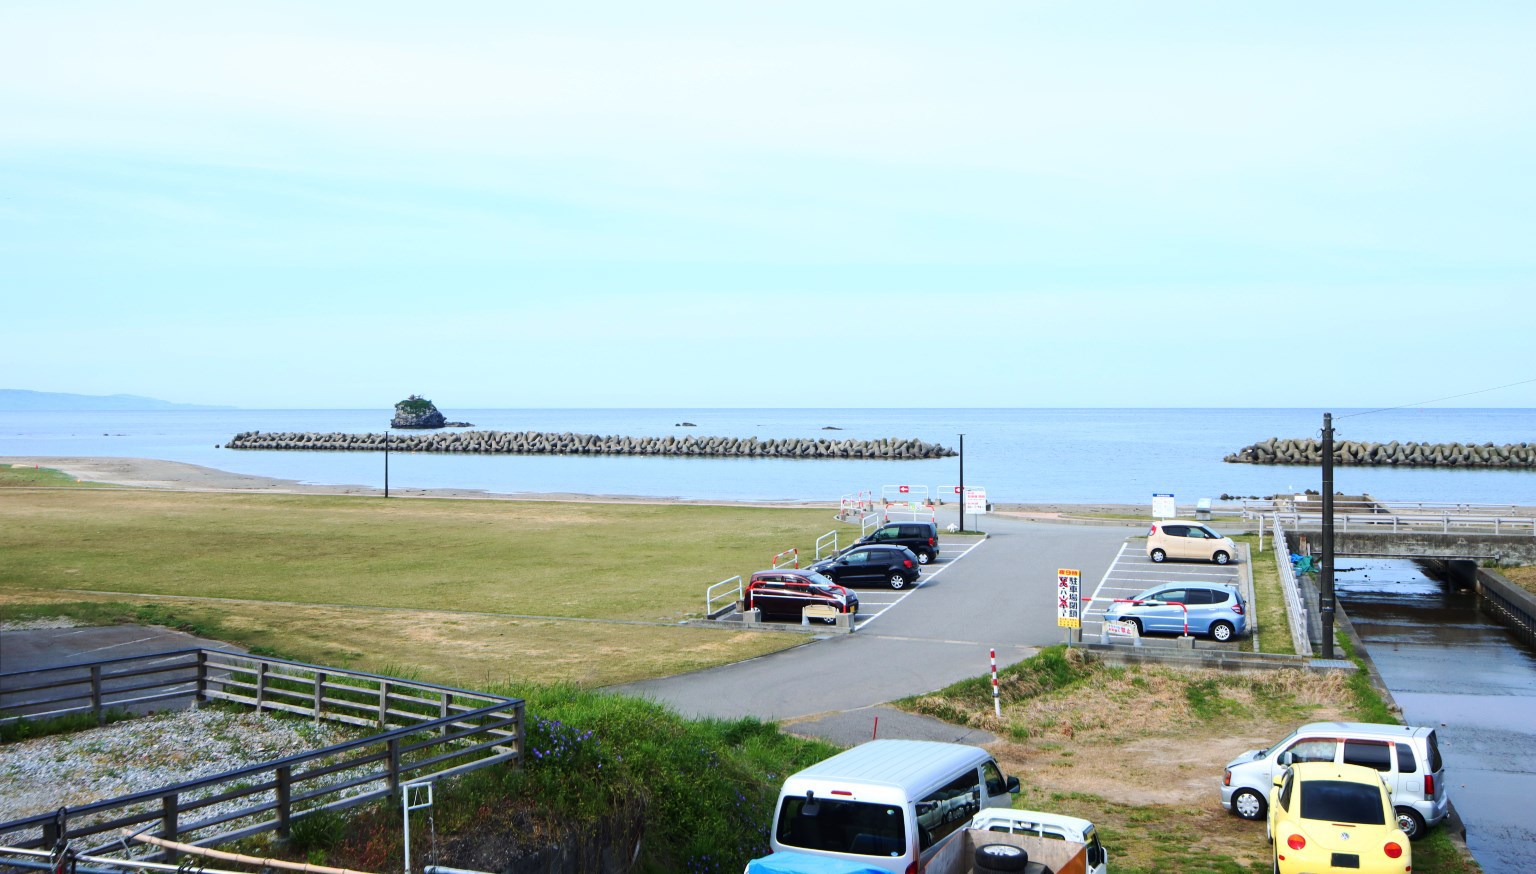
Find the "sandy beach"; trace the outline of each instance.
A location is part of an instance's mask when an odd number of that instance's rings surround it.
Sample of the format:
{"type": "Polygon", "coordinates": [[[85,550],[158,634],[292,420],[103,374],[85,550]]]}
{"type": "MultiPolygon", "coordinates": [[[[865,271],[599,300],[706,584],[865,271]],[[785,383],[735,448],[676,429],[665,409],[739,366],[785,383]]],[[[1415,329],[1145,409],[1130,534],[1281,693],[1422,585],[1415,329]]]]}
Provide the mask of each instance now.
{"type": "MultiPolygon", "coordinates": [[[[179,462],[145,458],[50,456],[0,456],[0,465],[52,468],[82,481],[111,484],[126,487],[186,491],[375,496],[384,494],[381,488],[352,484],[316,484],[237,473],[179,462]]],[[[693,501],[667,497],[564,493],[494,493],[481,490],[390,488],[391,497],[621,503],[727,505],[837,508],[834,502],[693,501]]],[[[1149,513],[1149,507],[1108,504],[1052,504],[996,504],[993,512],[1029,518],[1053,519],[1064,515],[1133,514],[1149,513]]]]}

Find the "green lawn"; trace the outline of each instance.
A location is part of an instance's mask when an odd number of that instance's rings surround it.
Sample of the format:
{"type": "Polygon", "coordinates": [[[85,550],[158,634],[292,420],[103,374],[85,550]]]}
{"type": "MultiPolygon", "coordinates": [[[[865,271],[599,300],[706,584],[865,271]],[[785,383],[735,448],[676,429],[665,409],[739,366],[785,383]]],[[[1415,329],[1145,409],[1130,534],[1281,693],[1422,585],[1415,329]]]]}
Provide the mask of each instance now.
{"type": "Polygon", "coordinates": [[[0,620],[67,614],[88,621],[149,621],[184,627],[291,658],[368,669],[405,667],[428,679],[477,685],[493,682],[568,681],[584,685],[603,685],[677,673],[752,657],[802,643],[802,636],[682,627],[679,622],[703,615],[708,585],[767,567],[774,555],[795,546],[809,560],[817,537],[837,528],[845,545],[858,529],[837,523],[830,510],[700,506],[266,495],[116,490],[15,488],[0,493],[0,620]]]}
{"type": "Polygon", "coordinates": [[[9,493],[0,505],[6,560],[0,567],[0,587],[242,599],[305,604],[407,608],[563,617],[667,622],[701,614],[708,585],[769,566],[772,555],[796,546],[809,558],[816,537],[838,526],[828,510],[662,505],[361,498],[349,497],[63,490],[9,493]]]}

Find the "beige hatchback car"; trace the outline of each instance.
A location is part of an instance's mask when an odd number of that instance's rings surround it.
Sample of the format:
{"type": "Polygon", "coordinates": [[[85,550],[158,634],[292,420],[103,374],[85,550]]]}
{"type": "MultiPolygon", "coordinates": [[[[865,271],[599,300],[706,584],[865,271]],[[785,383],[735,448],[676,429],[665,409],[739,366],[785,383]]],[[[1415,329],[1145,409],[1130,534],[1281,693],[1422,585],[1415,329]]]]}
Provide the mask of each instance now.
{"type": "Polygon", "coordinates": [[[1148,535],[1147,554],[1153,562],[1162,562],[1168,559],[1187,559],[1211,561],[1219,565],[1228,564],[1237,553],[1234,541],[1199,523],[1180,520],[1166,520],[1152,525],[1148,535]]]}

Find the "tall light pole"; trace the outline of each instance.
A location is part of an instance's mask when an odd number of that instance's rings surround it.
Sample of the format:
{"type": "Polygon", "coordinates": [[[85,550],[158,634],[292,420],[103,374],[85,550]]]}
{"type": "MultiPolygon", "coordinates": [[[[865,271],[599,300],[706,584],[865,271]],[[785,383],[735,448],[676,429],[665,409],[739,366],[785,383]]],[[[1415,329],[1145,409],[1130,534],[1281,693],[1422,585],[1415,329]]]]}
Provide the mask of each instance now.
{"type": "Polygon", "coordinates": [[[959,488],[960,492],[957,508],[959,516],[959,527],[961,531],[965,530],[964,515],[964,509],[966,498],[964,483],[964,435],[962,432],[959,436],[959,488]]]}
{"type": "Polygon", "coordinates": [[[389,448],[390,444],[389,439],[390,435],[387,429],[384,435],[384,498],[389,498],[389,448]]]}
{"type": "Polygon", "coordinates": [[[1322,434],[1321,458],[1322,468],[1322,562],[1320,573],[1320,610],[1322,622],[1322,655],[1324,659],[1334,659],[1335,582],[1334,577],[1334,494],[1333,467],[1333,433],[1331,413],[1325,413],[1322,434]]]}

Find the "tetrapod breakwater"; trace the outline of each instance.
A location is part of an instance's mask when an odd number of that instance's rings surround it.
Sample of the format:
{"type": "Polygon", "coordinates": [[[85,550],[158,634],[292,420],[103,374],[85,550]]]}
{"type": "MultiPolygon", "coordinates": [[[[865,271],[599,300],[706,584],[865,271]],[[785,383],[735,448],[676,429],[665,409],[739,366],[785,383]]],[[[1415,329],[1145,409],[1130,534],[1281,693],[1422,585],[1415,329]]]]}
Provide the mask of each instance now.
{"type": "MultiPolygon", "coordinates": [[[[1334,463],[1343,466],[1449,467],[1505,469],[1536,469],[1536,444],[1525,443],[1497,445],[1490,443],[1477,444],[1397,442],[1382,443],[1350,441],[1336,441],[1334,447],[1334,463]]],[[[1270,439],[1248,446],[1224,458],[1225,462],[1274,465],[1316,465],[1321,463],[1322,455],[1321,441],[1316,439],[1270,439]]]]}
{"type": "Polygon", "coordinates": [[[296,432],[268,433],[253,431],[236,434],[223,448],[254,450],[369,451],[530,455],[613,455],[741,458],[864,459],[929,459],[956,456],[954,449],[914,439],[885,438],[870,440],[844,440],[792,438],[760,440],[755,437],[742,438],[695,436],[635,437],[543,432],[473,431],[409,435],[296,432]]]}

